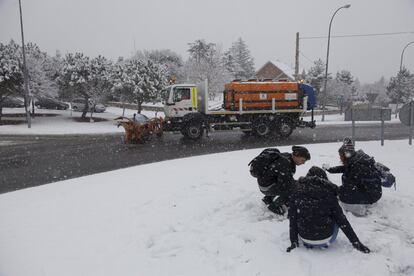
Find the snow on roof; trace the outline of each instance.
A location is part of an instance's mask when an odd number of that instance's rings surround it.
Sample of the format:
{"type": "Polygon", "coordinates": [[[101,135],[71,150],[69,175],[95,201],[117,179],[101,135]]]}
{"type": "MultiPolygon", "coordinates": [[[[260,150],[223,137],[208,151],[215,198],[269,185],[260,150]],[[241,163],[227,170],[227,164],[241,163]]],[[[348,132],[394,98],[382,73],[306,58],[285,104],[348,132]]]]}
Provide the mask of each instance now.
{"type": "Polygon", "coordinates": [[[292,67],[281,61],[277,60],[272,60],[274,61],[269,61],[272,63],[286,74],[289,78],[294,79],[295,79],[294,74],[295,76],[295,71],[292,67]]]}

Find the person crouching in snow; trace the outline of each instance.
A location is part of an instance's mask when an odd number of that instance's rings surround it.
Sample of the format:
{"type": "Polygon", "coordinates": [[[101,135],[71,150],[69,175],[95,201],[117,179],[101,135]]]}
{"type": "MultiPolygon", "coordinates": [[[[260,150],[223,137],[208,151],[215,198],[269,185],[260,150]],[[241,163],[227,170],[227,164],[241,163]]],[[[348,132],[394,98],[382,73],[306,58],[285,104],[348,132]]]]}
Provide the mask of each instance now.
{"type": "Polygon", "coordinates": [[[364,253],[370,253],[369,249],[361,243],[339,205],[337,197],[338,187],[328,180],[326,173],[323,169],[314,166],[308,172],[306,176],[299,179],[296,190],[292,197],[290,202],[288,215],[290,222],[290,236],[291,246],[287,248],[287,253],[299,246],[299,238],[306,248],[326,248],[336,240],[339,228],[341,229],[352,244],[354,248],[364,253]]]}
{"type": "Polygon", "coordinates": [[[330,167],[326,164],[323,165],[323,168],[330,173],[342,173],[342,184],[339,188],[339,199],[344,209],[353,213],[358,216],[366,215],[367,209],[370,206],[381,198],[382,194],[381,180],[377,170],[375,168],[375,162],[374,158],[368,155],[361,150],[355,151],[355,147],[353,141],[349,138],[345,138],[343,144],[338,150],[341,161],[343,165],[334,167],[330,167]]]}
{"type": "Polygon", "coordinates": [[[295,188],[295,181],[293,177],[296,171],[296,167],[301,165],[311,159],[311,156],[309,152],[305,147],[299,146],[292,146],[292,153],[280,153],[280,157],[271,163],[263,176],[258,178],[258,182],[260,190],[265,196],[262,200],[270,211],[278,215],[284,215],[286,206],[288,208],[289,199],[295,188]]]}

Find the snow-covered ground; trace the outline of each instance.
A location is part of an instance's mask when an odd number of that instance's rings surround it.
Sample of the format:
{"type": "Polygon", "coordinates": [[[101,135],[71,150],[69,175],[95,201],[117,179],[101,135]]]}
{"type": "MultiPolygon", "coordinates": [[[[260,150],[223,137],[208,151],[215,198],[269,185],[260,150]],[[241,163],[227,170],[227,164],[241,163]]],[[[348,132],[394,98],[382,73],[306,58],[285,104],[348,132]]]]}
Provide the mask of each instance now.
{"type": "MultiPolygon", "coordinates": [[[[247,163],[262,149],[248,150],[194,157],[145,165],[93,175],[0,195],[0,276],[77,275],[253,275],[330,275],[377,275],[414,275],[414,207],[413,162],[414,150],[406,140],[398,141],[387,141],[382,148],[379,142],[358,142],[357,146],[391,168],[397,179],[397,190],[384,189],[383,197],[367,217],[356,217],[349,213],[346,214],[361,241],[372,250],[372,254],[363,254],[353,248],[341,231],[336,242],[327,250],[308,250],[302,247],[286,254],[286,249],[289,245],[288,219],[271,214],[264,206],[254,178],[249,175],[247,163]]],[[[338,164],[337,150],[340,143],[306,145],[312,154],[312,160],[298,169],[296,177],[304,175],[311,166],[325,163],[338,164]]],[[[337,184],[340,180],[340,175],[330,175],[330,179],[337,184]]],[[[279,147],[283,151],[289,151],[291,147],[279,147]]]]}
{"type": "MultiPolygon", "coordinates": [[[[117,123],[114,119],[120,116],[122,116],[123,112],[122,108],[114,107],[107,107],[106,111],[102,113],[94,113],[92,117],[105,119],[108,121],[92,122],[76,122],[73,118],[79,118],[82,113],[69,110],[53,110],[37,109],[36,113],[56,114],[58,116],[52,117],[35,117],[32,121],[32,126],[29,130],[26,123],[15,125],[0,125],[0,134],[12,134],[19,135],[26,134],[30,135],[55,134],[86,134],[109,133],[124,132],[123,127],[117,128],[117,123]]],[[[4,108],[4,117],[11,113],[19,113],[24,114],[24,108],[4,108]]],[[[142,111],[142,113],[150,118],[157,116],[164,116],[163,112],[146,111],[142,111]]],[[[131,109],[126,109],[124,116],[131,118],[136,111],[131,109]]],[[[18,119],[24,121],[26,117],[22,117],[18,119]]],[[[90,113],[86,114],[89,118],[90,113]]]]}
{"type": "MultiPolygon", "coordinates": [[[[108,107],[105,113],[94,113],[94,117],[104,118],[109,121],[93,122],[82,122],[82,123],[74,121],[74,118],[79,117],[82,113],[78,112],[51,110],[47,110],[39,109],[35,111],[38,113],[51,113],[58,115],[55,117],[35,117],[32,121],[32,126],[29,130],[26,123],[15,125],[0,125],[0,134],[29,135],[56,134],[85,134],[108,133],[124,132],[123,127],[117,128],[116,123],[113,119],[122,115],[122,108],[114,107],[108,107]]],[[[328,125],[351,124],[349,121],[344,121],[344,115],[335,114],[333,115],[326,115],[324,123],[321,120],[321,115],[315,116],[317,126],[328,125]]],[[[20,108],[3,108],[5,116],[11,113],[19,113],[24,114],[24,109],[20,108]]],[[[165,116],[163,112],[145,111],[141,113],[151,118],[156,116],[161,117],[165,116]]],[[[131,109],[125,109],[125,116],[131,118],[136,111],[131,109]]],[[[360,122],[356,122],[356,124],[380,124],[380,121],[362,121],[360,122]]],[[[386,122],[386,124],[395,123],[400,123],[399,118],[395,119],[392,115],[392,120],[386,122]]],[[[303,119],[309,121],[311,117],[309,116],[303,119]]],[[[24,121],[26,117],[21,117],[18,119],[24,121]]]]}

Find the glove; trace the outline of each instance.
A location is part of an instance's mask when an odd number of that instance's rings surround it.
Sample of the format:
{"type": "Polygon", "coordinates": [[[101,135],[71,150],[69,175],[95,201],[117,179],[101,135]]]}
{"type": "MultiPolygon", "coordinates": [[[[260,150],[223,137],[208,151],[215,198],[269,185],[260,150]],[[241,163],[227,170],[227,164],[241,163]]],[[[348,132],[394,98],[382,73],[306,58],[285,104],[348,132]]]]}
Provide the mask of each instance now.
{"type": "Polygon", "coordinates": [[[330,165],[327,163],[323,163],[322,165],[322,169],[326,170],[327,172],[330,168],[330,165]]]}
{"type": "Polygon", "coordinates": [[[294,249],[298,247],[299,247],[299,246],[298,242],[292,242],[291,246],[290,246],[286,249],[286,253],[287,251],[288,253],[294,249]]]}
{"type": "Polygon", "coordinates": [[[268,205],[268,209],[272,212],[278,215],[284,215],[285,211],[282,205],[276,205],[274,202],[268,205]]]}
{"type": "Polygon", "coordinates": [[[356,241],[358,242],[353,242],[352,244],[354,248],[364,253],[370,253],[370,249],[361,243],[362,242],[356,241]]]}
{"type": "Polygon", "coordinates": [[[263,202],[267,205],[271,204],[273,202],[274,198],[274,196],[264,196],[262,199],[263,202]]]}

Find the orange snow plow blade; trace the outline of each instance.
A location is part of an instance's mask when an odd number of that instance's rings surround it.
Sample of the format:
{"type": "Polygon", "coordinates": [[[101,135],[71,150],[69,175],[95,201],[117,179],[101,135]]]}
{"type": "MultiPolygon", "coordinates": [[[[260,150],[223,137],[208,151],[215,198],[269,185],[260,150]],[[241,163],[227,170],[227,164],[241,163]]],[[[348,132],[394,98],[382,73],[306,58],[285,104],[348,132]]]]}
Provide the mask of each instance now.
{"type": "Polygon", "coordinates": [[[142,143],[149,139],[151,135],[155,135],[160,138],[163,134],[163,118],[151,118],[148,122],[140,124],[135,122],[128,118],[120,116],[113,120],[118,120],[118,127],[121,126],[125,129],[124,142],[127,143],[142,143]]]}

